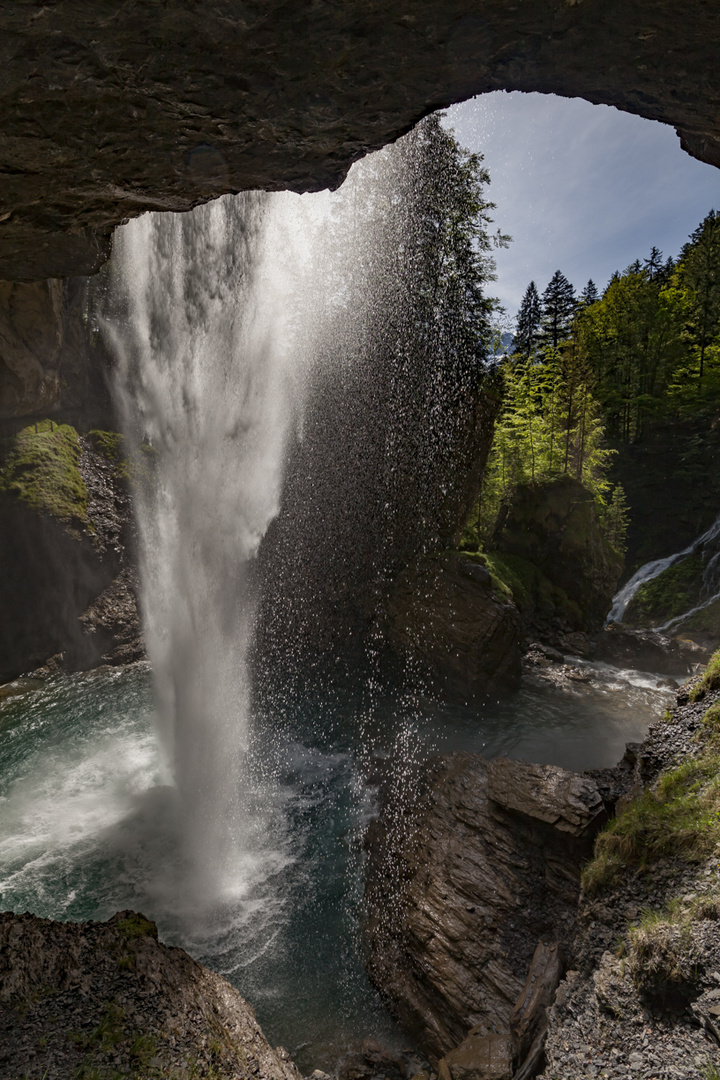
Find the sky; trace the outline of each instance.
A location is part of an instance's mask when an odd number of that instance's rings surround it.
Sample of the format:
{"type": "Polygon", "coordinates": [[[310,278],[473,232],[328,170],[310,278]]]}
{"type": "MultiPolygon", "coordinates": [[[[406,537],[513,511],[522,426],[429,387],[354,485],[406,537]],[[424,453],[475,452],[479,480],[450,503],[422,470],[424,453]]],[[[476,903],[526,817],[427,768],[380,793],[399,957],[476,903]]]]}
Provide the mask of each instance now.
{"type": "Polygon", "coordinates": [[[529,281],[534,279],[541,293],[556,269],[561,269],[580,292],[590,277],[602,291],[613,272],[648,254],[654,243],[667,255],[677,255],[690,234],[712,207],[720,210],[720,170],[687,156],[673,127],[624,113],[611,107],[549,95],[497,92],[477,97],[447,110],[447,121],[462,144],[483,154],[492,180],[486,194],[498,206],[494,212],[495,227],[514,238],[509,248],[496,251],[498,279],[487,290],[500,299],[510,317],[515,315],[529,281]]]}

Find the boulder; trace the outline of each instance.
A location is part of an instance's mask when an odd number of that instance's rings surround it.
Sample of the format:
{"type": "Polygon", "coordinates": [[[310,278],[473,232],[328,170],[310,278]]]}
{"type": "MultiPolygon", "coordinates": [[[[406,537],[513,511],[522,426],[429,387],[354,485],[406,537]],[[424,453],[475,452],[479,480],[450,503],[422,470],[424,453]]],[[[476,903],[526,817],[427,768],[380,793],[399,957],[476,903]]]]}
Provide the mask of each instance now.
{"type": "Polygon", "coordinates": [[[158,943],[156,925],[133,911],[122,911],[106,922],[61,923],[29,914],[0,913],[0,1074],[37,1079],[51,1075],[58,1080],[68,1080],[79,1075],[108,1076],[191,1075],[202,1079],[223,1075],[245,1080],[300,1080],[300,1074],[283,1048],[273,1049],[264,1037],[252,1009],[227,981],[194,961],[185,951],[158,943]]]}
{"type": "Polygon", "coordinates": [[[602,534],[593,494],[576,479],[568,475],[546,482],[520,486],[501,513],[490,545],[523,581],[535,621],[558,619],[571,630],[591,630],[600,628],[609,609],[622,568],[622,560],[602,534]]]}
{"type": "Polygon", "coordinates": [[[487,796],[501,807],[553,825],[559,831],[581,836],[590,828],[599,826],[598,817],[605,814],[605,807],[596,783],[589,777],[571,772],[556,766],[535,764],[500,758],[489,762],[487,768],[487,796]]]}
{"type": "Polygon", "coordinates": [[[448,1054],[443,1059],[452,1080],[512,1080],[513,1071],[512,1041],[508,1034],[471,1034],[457,1047],[448,1054]]]}
{"type": "Polygon", "coordinates": [[[466,557],[453,555],[422,560],[399,577],[387,603],[388,639],[394,654],[412,665],[431,689],[454,701],[465,701],[499,688],[514,688],[519,684],[521,669],[521,618],[513,603],[494,589],[489,570],[466,557]]]}

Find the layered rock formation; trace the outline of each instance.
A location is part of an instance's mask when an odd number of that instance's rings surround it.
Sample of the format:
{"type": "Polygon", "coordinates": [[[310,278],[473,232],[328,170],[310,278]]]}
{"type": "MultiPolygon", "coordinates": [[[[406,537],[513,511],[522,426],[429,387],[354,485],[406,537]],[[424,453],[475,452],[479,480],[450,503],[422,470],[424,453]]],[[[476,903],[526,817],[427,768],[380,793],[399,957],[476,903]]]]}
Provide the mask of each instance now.
{"type": "Polygon", "coordinates": [[[252,1009],[228,982],[191,959],[183,950],[158,944],[155,924],[132,911],[122,911],[105,923],[60,923],[30,915],[0,914],[0,1075],[35,1080],[48,1076],[61,1080],[82,1076],[148,1077],[153,1076],[233,1077],[244,1080],[299,1080],[300,1074],[283,1048],[271,1049],[260,1028],[252,1009]]]}
{"type": "Polygon", "coordinates": [[[107,359],[99,343],[94,344],[88,329],[87,281],[83,279],[50,280],[22,283],[0,280],[0,421],[23,417],[57,415],[60,411],[66,419],[81,420],[85,427],[108,426],[111,413],[106,377],[107,359]]]}
{"type": "Polygon", "coordinates": [[[474,755],[459,754],[439,759],[427,778],[411,791],[396,793],[368,834],[370,855],[366,892],[367,965],[370,976],[404,1026],[435,1059],[444,1057],[453,1080],[469,1075],[506,1080],[530,1058],[537,1064],[536,1040],[544,1031],[544,1012],[568,960],[580,883],[580,863],[589,854],[592,834],[605,818],[605,806],[595,781],[551,766],[530,765],[501,759],[488,763],[474,755]]]}
{"type": "Polygon", "coordinates": [[[638,0],[486,1],[480,9],[472,0],[434,0],[412,7],[356,0],[340,5],[323,0],[311,4],[225,0],[202,6],[174,0],[160,8],[150,0],[69,1],[59,5],[6,4],[0,19],[3,63],[0,90],[0,277],[17,280],[93,273],[106,257],[112,228],[143,210],[184,210],[225,192],[251,188],[313,189],[338,183],[352,160],[398,136],[429,111],[474,94],[499,88],[583,96],[677,126],[686,149],[705,160],[720,164],[720,98],[715,71],[720,29],[714,5],[695,0],[649,6],[638,0]]]}

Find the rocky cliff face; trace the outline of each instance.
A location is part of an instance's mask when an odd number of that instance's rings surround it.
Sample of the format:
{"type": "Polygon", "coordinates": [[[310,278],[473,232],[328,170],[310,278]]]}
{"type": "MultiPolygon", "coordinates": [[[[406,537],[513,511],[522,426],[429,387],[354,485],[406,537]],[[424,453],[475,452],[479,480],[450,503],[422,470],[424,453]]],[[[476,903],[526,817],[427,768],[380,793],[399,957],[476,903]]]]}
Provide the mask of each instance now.
{"type": "Polygon", "coordinates": [[[300,1074],[282,1048],[272,1049],[263,1035],[253,1011],[228,982],[192,960],[183,950],[159,944],[155,925],[132,911],[123,911],[105,923],[61,923],[28,915],[0,914],[0,1075],[33,1080],[51,1076],[60,1080],[83,1076],[144,1078],[154,1076],[232,1077],[244,1080],[299,1080],[300,1074]]]}
{"type": "Polygon", "coordinates": [[[24,283],[0,281],[0,422],[26,416],[43,417],[60,413],[86,427],[109,426],[111,413],[107,384],[108,361],[99,343],[94,344],[88,328],[87,280],[77,279],[56,279],[24,283]]]}
{"type": "Polygon", "coordinates": [[[715,6],[696,0],[648,6],[642,0],[485,2],[480,10],[472,0],[434,0],[412,7],[377,1],[296,3],[220,0],[207,7],[174,0],[161,7],[149,0],[69,1],[62,4],[6,4],[0,19],[3,76],[0,88],[0,277],[17,280],[93,273],[106,257],[112,228],[129,217],[150,209],[179,211],[226,192],[252,188],[314,189],[338,183],[354,158],[393,139],[438,106],[494,89],[516,89],[586,97],[677,126],[686,149],[705,160],[720,164],[720,95],[715,74],[719,31],[715,6]]]}

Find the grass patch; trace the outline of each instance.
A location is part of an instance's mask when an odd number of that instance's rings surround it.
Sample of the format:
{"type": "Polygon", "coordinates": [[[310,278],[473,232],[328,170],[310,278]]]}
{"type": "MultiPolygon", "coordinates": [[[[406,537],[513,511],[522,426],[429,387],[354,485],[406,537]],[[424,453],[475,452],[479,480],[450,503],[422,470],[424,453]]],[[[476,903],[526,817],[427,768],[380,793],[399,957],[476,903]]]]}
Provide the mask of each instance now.
{"type": "Polygon", "coordinates": [[[701,957],[693,932],[693,924],[708,920],[717,921],[720,916],[720,899],[709,895],[697,898],[688,903],[677,899],[670,901],[662,911],[644,911],[638,926],[629,928],[627,944],[627,960],[632,978],[640,990],[665,1001],[676,998],[695,985],[700,971],[701,957]]]}
{"type": "Polygon", "coordinates": [[[706,745],[714,750],[720,749],[720,702],[716,702],[707,709],[702,719],[701,725],[696,737],[698,741],[706,745]]]}
{"type": "Polygon", "coordinates": [[[659,858],[672,855],[691,862],[700,860],[720,847],[720,756],[708,753],[704,758],[687,761],[677,768],[663,775],[652,789],[647,790],[621,811],[596,839],[594,858],[583,870],[582,881],[585,891],[590,894],[618,880],[628,868],[644,870],[659,858]]]}
{"type": "Polygon", "coordinates": [[[712,656],[699,682],[694,686],[689,695],[690,701],[695,702],[701,700],[709,691],[720,689],[720,648],[712,656]]]}
{"type": "Polygon", "coordinates": [[[702,586],[703,562],[698,556],[691,555],[673,564],[652,580],[640,586],[628,605],[623,620],[628,626],[643,627],[661,624],[676,616],[681,615],[700,602],[702,586]]]}
{"type": "Polygon", "coordinates": [[[75,521],[85,525],[87,521],[87,489],[79,470],[81,447],[77,431],[69,425],[58,424],[51,420],[44,420],[28,427],[4,441],[0,447],[0,490],[17,499],[39,514],[49,515],[68,522],[75,521]]]}

